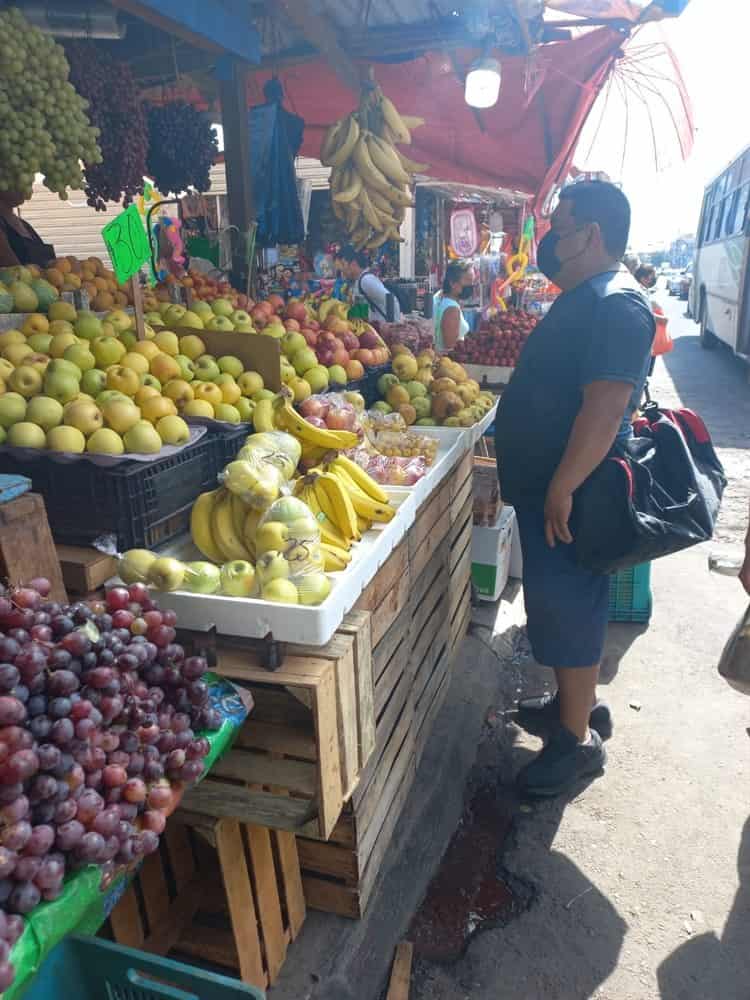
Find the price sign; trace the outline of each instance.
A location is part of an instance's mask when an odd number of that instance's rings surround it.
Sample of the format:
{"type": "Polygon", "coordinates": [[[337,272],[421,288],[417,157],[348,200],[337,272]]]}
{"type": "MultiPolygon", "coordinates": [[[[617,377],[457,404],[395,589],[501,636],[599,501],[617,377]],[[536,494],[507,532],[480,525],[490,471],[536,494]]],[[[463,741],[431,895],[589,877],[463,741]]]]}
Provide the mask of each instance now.
{"type": "Polygon", "coordinates": [[[136,206],[132,204],[102,229],[102,237],[109,253],[118,283],[123,284],[136,274],[144,263],[150,259],[150,247],[148,237],[136,206]]]}

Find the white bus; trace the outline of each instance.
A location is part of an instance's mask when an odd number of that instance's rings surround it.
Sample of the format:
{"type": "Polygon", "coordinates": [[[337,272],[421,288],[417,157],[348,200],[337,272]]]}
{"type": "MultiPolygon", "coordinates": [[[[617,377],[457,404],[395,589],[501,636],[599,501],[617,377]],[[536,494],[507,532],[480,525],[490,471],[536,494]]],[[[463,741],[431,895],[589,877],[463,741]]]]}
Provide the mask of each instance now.
{"type": "Polygon", "coordinates": [[[700,325],[701,345],[707,349],[714,348],[719,341],[725,343],[741,358],[750,362],[750,268],[748,262],[748,249],[750,245],[750,146],[705,189],[697,237],[690,297],[691,313],[700,325]]]}

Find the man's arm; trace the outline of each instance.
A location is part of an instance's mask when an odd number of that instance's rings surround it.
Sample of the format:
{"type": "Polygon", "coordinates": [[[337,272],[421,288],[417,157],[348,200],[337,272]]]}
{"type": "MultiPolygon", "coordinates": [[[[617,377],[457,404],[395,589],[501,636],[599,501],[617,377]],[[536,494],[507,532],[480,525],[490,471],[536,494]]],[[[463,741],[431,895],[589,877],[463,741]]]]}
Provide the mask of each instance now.
{"type": "Polygon", "coordinates": [[[740,580],[747,593],[750,594],[750,520],[745,540],[745,557],[743,565],[740,572],[740,580]]]}
{"type": "Polygon", "coordinates": [[[545,533],[549,547],[554,547],[557,539],[569,545],[573,540],[568,524],[572,509],[574,491],[584,482],[606,457],[616,437],[633,390],[632,384],[626,382],[606,381],[593,381],[583,389],[583,403],[574,424],[566,449],[548,489],[545,505],[545,533]]]}

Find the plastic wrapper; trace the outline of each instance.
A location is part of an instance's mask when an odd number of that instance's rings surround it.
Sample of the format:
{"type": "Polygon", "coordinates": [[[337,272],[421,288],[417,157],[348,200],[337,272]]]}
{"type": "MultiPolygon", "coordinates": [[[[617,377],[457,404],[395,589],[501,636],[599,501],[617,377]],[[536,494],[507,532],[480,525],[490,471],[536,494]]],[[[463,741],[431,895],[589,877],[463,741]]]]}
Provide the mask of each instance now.
{"type": "Polygon", "coordinates": [[[437,454],[438,440],[407,426],[400,414],[396,413],[383,414],[379,411],[369,410],[364,416],[362,421],[367,441],[380,454],[390,458],[414,458],[423,457],[428,467],[433,464],[437,454]]]}
{"type": "Polygon", "coordinates": [[[718,667],[718,671],[731,687],[745,694],[750,694],[750,606],[740,619],[732,633],[722,653],[718,667]]]}
{"type": "Polygon", "coordinates": [[[425,476],[428,470],[428,464],[423,456],[409,458],[396,456],[390,457],[372,452],[365,448],[358,448],[347,452],[348,457],[355,461],[379,484],[400,487],[407,487],[412,486],[425,476]]]}
{"type": "MultiPolygon", "coordinates": [[[[16,972],[15,981],[3,994],[3,1000],[18,1000],[26,990],[29,982],[53,947],[69,934],[94,935],[108,918],[125,891],[136,869],[115,867],[110,863],[104,866],[91,865],[66,877],[61,895],[53,902],[42,902],[27,916],[24,931],[11,950],[9,959],[16,972]]],[[[211,749],[205,760],[204,776],[215,762],[231,745],[252,706],[252,699],[248,692],[213,674],[207,674],[204,679],[208,681],[210,705],[222,713],[222,724],[218,730],[197,734],[208,739],[211,749]]],[[[175,800],[175,808],[179,801],[179,794],[175,800]]]]}
{"type": "Polygon", "coordinates": [[[310,423],[320,428],[327,428],[331,430],[347,430],[362,434],[360,416],[364,409],[364,400],[360,393],[356,392],[330,393],[313,395],[299,404],[298,409],[301,415],[310,423]]]}
{"type": "Polygon", "coordinates": [[[271,505],[260,520],[256,534],[256,579],[261,599],[279,603],[318,605],[324,601],[331,589],[331,583],[324,571],[324,558],[320,545],[320,533],[317,521],[309,507],[299,498],[288,496],[271,505]]]}
{"type": "Polygon", "coordinates": [[[433,346],[434,336],[433,321],[415,317],[411,317],[395,323],[380,323],[379,332],[383,339],[389,347],[398,344],[404,344],[415,354],[422,350],[433,346]]]}
{"type": "Polygon", "coordinates": [[[258,510],[266,510],[284,494],[290,492],[287,484],[294,474],[302,453],[302,448],[298,440],[283,431],[265,431],[259,434],[250,434],[236,458],[219,475],[219,480],[229,491],[242,499],[248,506],[258,510]]]}

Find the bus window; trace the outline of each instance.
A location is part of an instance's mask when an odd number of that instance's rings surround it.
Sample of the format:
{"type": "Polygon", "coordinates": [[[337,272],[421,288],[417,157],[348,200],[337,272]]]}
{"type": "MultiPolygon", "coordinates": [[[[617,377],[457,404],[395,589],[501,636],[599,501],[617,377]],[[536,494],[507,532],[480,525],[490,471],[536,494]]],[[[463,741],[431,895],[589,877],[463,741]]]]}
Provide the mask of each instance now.
{"type": "Polygon", "coordinates": [[[744,230],[746,225],[746,221],[748,216],[748,210],[750,207],[750,183],[746,183],[741,190],[740,202],[735,232],[740,232],[744,230]]]}
{"type": "Polygon", "coordinates": [[[711,238],[712,228],[715,211],[715,207],[711,207],[707,212],[706,218],[704,219],[703,232],[702,230],[701,243],[704,244],[710,242],[711,238]]]}
{"type": "Polygon", "coordinates": [[[726,199],[717,205],[717,208],[714,227],[710,237],[714,240],[716,240],[720,238],[722,230],[722,225],[726,204],[726,199]]]}
{"type": "Polygon", "coordinates": [[[728,206],[726,211],[726,215],[724,223],[724,236],[731,236],[735,231],[735,218],[740,198],[740,192],[738,188],[732,195],[727,197],[728,206]]]}
{"type": "Polygon", "coordinates": [[[750,150],[743,155],[742,160],[741,182],[744,183],[750,180],[750,150]]]}

